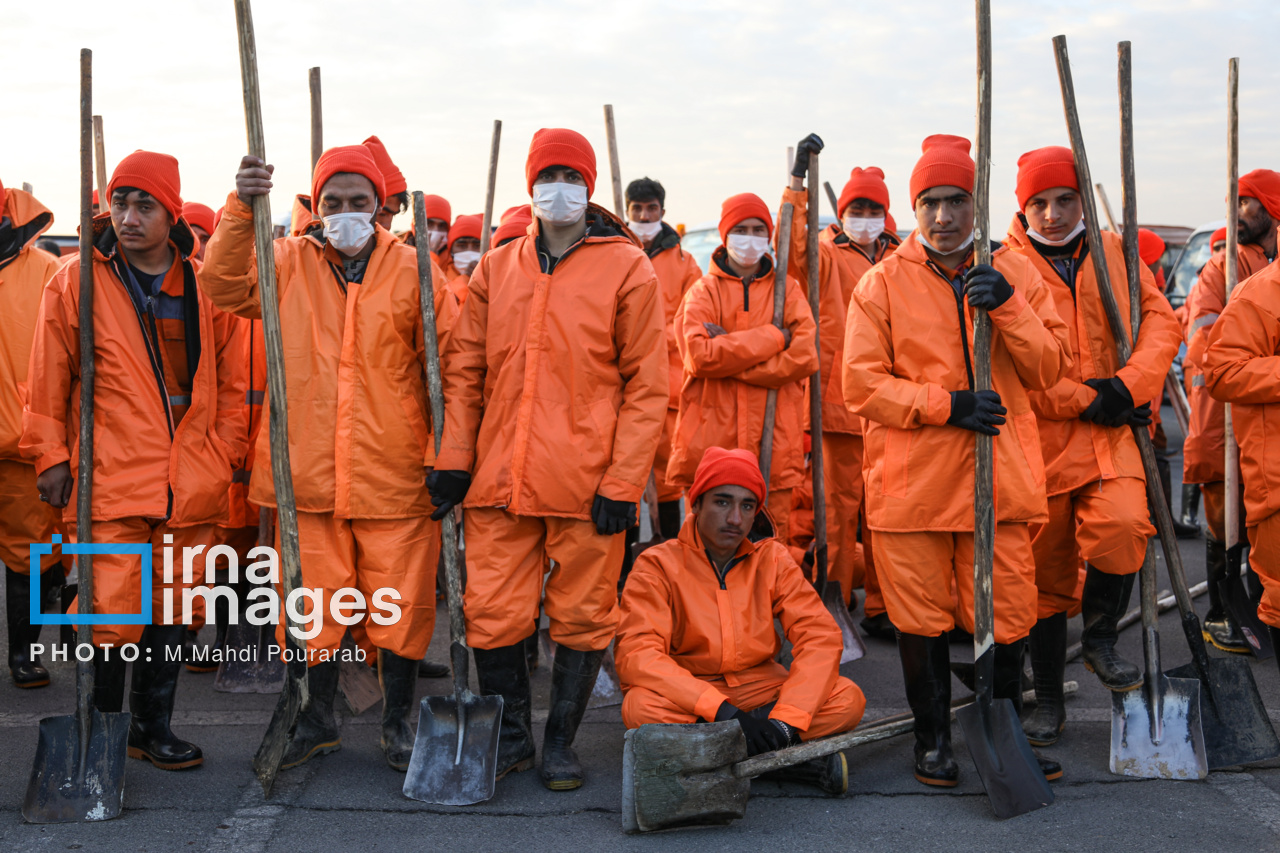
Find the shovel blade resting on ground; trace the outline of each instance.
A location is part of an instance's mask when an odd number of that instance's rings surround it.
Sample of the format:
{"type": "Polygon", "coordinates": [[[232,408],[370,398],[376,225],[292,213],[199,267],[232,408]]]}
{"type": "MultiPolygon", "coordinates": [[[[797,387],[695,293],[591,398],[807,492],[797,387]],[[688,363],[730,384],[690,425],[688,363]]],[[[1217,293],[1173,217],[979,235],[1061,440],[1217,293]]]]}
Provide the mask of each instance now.
{"type": "MultiPolygon", "coordinates": [[[[1210,684],[1200,684],[1200,718],[1208,767],[1212,770],[1267,760],[1280,756],[1280,743],[1258,691],[1248,660],[1244,657],[1234,656],[1227,658],[1208,658],[1210,684]]],[[[1194,662],[1166,671],[1170,680],[1199,678],[1194,662]]]]}
{"type": "Polygon", "coordinates": [[[227,656],[220,662],[213,688],[217,692],[272,694],[281,692],[284,674],[284,664],[278,657],[272,658],[269,651],[274,642],[274,626],[254,626],[242,620],[228,626],[225,648],[227,656]]]}
{"type": "Polygon", "coordinates": [[[1270,660],[1275,654],[1267,627],[1257,616],[1257,605],[1249,596],[1244,584],[1241,570],[1242,546],[1228,550],[1227,556],[1228,564],[1226,577],[1219,581],[1219,587],[1225,606],[1234,619],[1252,654],[1259,660],[1270,660]]]}
{"type": "Polygon", "coordinates": [[[713,723],[646,725],[626,732],[624,744],[624,769],[622,815],[624,833],[648,832],[685,826],[725,826],[744,816],[750,793],[750,778],[738,778],[732,771],[732,765],[747,758],[746,739],[737,721],[713,723]]]}
{"type": "Polygon", "coordinates": [[[492,798],[496,787],[497,756],[503,701],[500,695],[476,697],[469,691],[463,691],[460,702],[454,695],[424,697],[420,704],[420,715],[415,744],[403,789],[405,797],[428,803],[459,806],[479,803],[492,798]]]}
{"type": "Polygon", "coordinates": [[[1209,774],[1200,715],[1200,683],[1192,678],[1170,678],[1163,675],[1150,679],[1139,689],[1112,694],[1113,706],[1110,769],[1112,773],[1131,777],[1178,780],[1201,779],[1209,774]]]}
{"type": "Polygon", "coordinates": [[[992,699],[989,705],[981,701],[957,710],[956,716],[964,731],[966,742],[994,812],[998,818],[1007,819],[1054,803],[1054,795],[1027,741],[1019,718],[1011,701],[1007,699],[992,699]]]}
{"type": "Polygon", "coordinates": [[[840,662],[842,664],[861,659],[867,654],[866,646],[854,623],[845,600],[841,585],[838,581],[828,580],[823,595],[823,602],[835,621],[842,635],[843,647],[840,662]]]}
{"type": "Polygon", "coordinates": [[[122,808],[128,733],[131,715],[127,713],[103,713],[90,708],[88,747],[81,774],[81,734],[78,718],[74,715],[50,717],[41,720],[35,761],[22,807],[22,815],[27,822],[36,824],[108,820],[118,816],[122,808]]]}

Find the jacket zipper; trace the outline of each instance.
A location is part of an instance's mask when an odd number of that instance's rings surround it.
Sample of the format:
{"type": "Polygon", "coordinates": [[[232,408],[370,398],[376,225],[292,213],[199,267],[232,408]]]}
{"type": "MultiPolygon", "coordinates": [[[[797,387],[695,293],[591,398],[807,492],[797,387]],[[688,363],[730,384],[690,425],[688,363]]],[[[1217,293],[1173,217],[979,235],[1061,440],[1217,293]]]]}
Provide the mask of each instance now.
{"type": "Polygon", "coordinates": [[[959,321],[959,325],[969,390],[973,390],[975,384],[967,332],[967,320],[964,309],[964,302],[963,295],[931,260],[925,263],[932,270],[945,282],[955,298],[959,321]]]}

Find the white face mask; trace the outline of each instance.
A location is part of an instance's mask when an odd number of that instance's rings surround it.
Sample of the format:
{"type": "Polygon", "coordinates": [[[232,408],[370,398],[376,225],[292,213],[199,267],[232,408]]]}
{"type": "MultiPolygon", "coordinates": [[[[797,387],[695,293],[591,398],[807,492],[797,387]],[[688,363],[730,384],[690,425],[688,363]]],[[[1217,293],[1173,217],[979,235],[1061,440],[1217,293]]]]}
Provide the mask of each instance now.
{"type": "Polygon", "coordinates": [[[342,255],[353,255],[359,252],[373,235],[375,230],[372,215],[368,213],[353,212],[333,214],[322,217],[324,225],[324,234],[328,242],[342,255]]]}
{"type": "Polygon", "coordinates": [[[447,229],[443,230],[428,230],[428,234],[429,250],[438,254],[444,247],[447,239],[448,233],[447,229]]]}
{"type": "Polygon", "coordinates": [[[588,193],[585,186],[560,182],[534,185],[532,196],[532,205],[535,215],[548,224],[559,225],[570,225],[580,221],[587,207],[588,193]]]}
{"type": "Polygon", "coordinates": [[[769,249],[768,237],[737,234],[729,234],[725,245],[729,255],[739,266],[751,266],[757,263],[769,249]]]}
{"type": "Polygon", "coordinates": [[[844,233],[855,243],[861,245],[866,245],[874,241],[884,231],[885,217],[868,218],[847,216],[842,221],[844,233]]]}
{"type": "Polygon", "coordinates": [[[941,255],[952,254],[963,250],[969,247],[974,241],[972,230],[961,244],[948,252],[944,252],[936,248],[928,241],[923,232],[917,229],[917,236],[922,245],[937,254],[941,255]]]}
{"type": "Polygon", "coordinates": [[[1085,224],[1082,217],[1070,233],[1060,240],[1051,240],[1028,226],[1027,232],[1030,237],[1042,245],[1053,246],[1062,246],[1068,243],[1085,230],[1085,224]]]}
{"type": "Polygon", "coordinates": [[[460,272],[469,273],[472,267],[477,263],[480,258],[480,251],[459,251],[451,254],[454,265],[460,272]]]}
{"type": "Polygon", "coordinates": [[[644,241],[649,241],[656,237],[662,230],[662,224],[660,220],[656,222],[634,222],[628,223],[628,228],[638,237],[644,241]]]}

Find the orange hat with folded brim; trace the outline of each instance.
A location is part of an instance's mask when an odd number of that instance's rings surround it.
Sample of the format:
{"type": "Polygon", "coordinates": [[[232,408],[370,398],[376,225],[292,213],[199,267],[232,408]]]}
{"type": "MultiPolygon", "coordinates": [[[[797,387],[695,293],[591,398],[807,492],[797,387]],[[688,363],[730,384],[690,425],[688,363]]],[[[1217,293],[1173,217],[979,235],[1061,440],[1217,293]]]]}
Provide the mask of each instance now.
{"type": "Polygon", "coordinates": [[[691,504],[707,491],[717,486],[734,485],[749,489],[763,504],[767,490],[757,456],[749,451],[741,449],[730,450],[718,447],[710,447],[706,451],[696,471],[693,483],[689,491],[689,500],[691,504]]]}
{"type": "Polygon", "coordinates": [[[182,214],[183,203],[180,193],[181,186],[178,160],[171,155],[141,150],[137,150],[124,158],[116,167],[107,186],[108,199],[112,198],[117,187],[130,187],[147,192],[160,203],[170,215],[172,222],[176,223],[182,214]]]}
{"type": "Polygon", "coordinates": [[[384,177],[369,149],[363,145],[347,145],[328,149],[321,154],[314,167],[311,197],[314,205],[318,207],[323,188],[334,175],[342,173],[351,173],[363,176],[371,182],[379,202],[385,202],[387,195],[384,177]]]}
{"type": "Polygon", "coordinates": [[[964,137],[942,134],[936,134],[925,138],[922,143],[922,154],[913,169],[910,179],[910,193],[913,206],[917,198],[929,189],[939,186],[956,186],[972,194],[975,177],[975,163],[970,155],[971,143],[964,137]]]}
{"type": "Polygon", "coordinates": [[[721,216],[719,223],[719,232],[722,242],[726,242],[729,231],[744,220],[752,218],[759,218],[765,223],[770,239],[774,230],[769,208],[759,196],[753,193],[742,193],[730,197],[723,202],[721,216]]]}

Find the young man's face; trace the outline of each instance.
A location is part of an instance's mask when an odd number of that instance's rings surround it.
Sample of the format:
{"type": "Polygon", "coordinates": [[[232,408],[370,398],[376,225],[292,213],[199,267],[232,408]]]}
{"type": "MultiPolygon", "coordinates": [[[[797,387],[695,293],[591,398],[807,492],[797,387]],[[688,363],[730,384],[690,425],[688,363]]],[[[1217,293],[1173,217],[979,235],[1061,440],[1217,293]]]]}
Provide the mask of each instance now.
{"type": "Polygon", "coordinates": [[[351,173],[338,173],[329,179],[322,188],[316,212],[322,217],[343,213],[376,213],[379,209],[374,187],[370,180],[362,175],[351,173]]]}
{"type": "Polygon", "coordinates": [[[887,215],[883,205],[868,199],[858,198],[849,203],[844,210],[843,217],[864,219],[883,218],[887,215]]]}
{"type": "Polygon", "coordinates": [[[172,223],[169,212],[151,195],[141,190],[126,192],[118,189],[111,197],[111,219],[120,243],[127,252],[148,252],[157,249],[167,241],[172,223]]]}
{"type": "Polygon", "coordinates": [[[767,238],[769,237],[769,228],[763,220],[757,217],[751,217],[740,222],[731,228],[728,233],[730,235],[742,235],[767,238]]]}
{"type": "Polygon", "coordinates": [[[755,494],[744,487],[733,485],[715,486],[702,494],[694,504],[697,528],[702,541],[714,552],[722,554],[734,554],[753,527],[759,504],[755,494]]]}
{"type": "Polygon", "coordinates": [[[451,253],[456,267],[461,274],[470,275],[478,263],[478,258],[465,264],[459,264],[459,253],[480,251],[480,240],[472,237],[458,237],[451,246],[451,253]]]}
{"type": "Polygon", "coordinates": [[[540,171],[533,183],[536,185],[560,182],[583,186],[588,185],[581,173],[574,169],[561,166],[553,166],[540,171]]]}
{"type": "Polygon", "coordinates": [[[1023,211],[1029,227],[1051,241],[1057,241],[1065,239],[1082,219],[1082,203],[1079,192],[1067,187],[1056,187],[1044,191],[1029,198],[1023,211]]]}
{"type": "Polygon", "coordinates": [[[1251,197],[1240,197],[1238,203],[1238,216],[1239,220],[1238,241],[1243,244],[1257,243],[1263,239],[1269,230],[1275,227],[1274,222],[1265,208],[1258,199],[1251,197]]]}
{"type": "Polygon", "coordinates": [[[401,212],[401,204],[399,196],[394,196],[383,204],[380,208],[375,218],[377,224],[381,226],[385,229],[390,230],[392,221],[397,214],[401,212]]]}
{"type": "Polygon", "coordinates": [[[1225,253],[1227,244],[1226,239],[1216,241],[1212,244],[1211,251],[1212,257],[1217,257],[1225,253]]]}
{"type": "Polygon", "coordinates": [[[204,229],[198,226],[192,225],[191,229],[197,238],[198,242],[197,250],[194,256],[197,260],[203,260],[205,249],[210,236],[204,229]]]}
{"type": "Polygon", "coordinates": [[[627,221],[649,223],[661,221],[665,213],[661,205],[656,199],[645,201],[629,201],[627,207],[627,221]]]}
{"type": "Polygon", "coordinates": [[[444,246],[444,241],[447,240],[447,235],[449,228],[449,223],[444,220],[436,218],[428,218],[427,223],[428,239],[432,242],[432,251],[437,251],[436,247],[437,243],[442,249],[444,246]]]}
{"type": "Polygon", "coordinates": [[[971,193],[961,188],[952,186],[931,187],[917,198],[914,206],[917,226],[930,245],[940,254],[948,254],[958,250],[973,232],[973,199],[971,193]]]}

